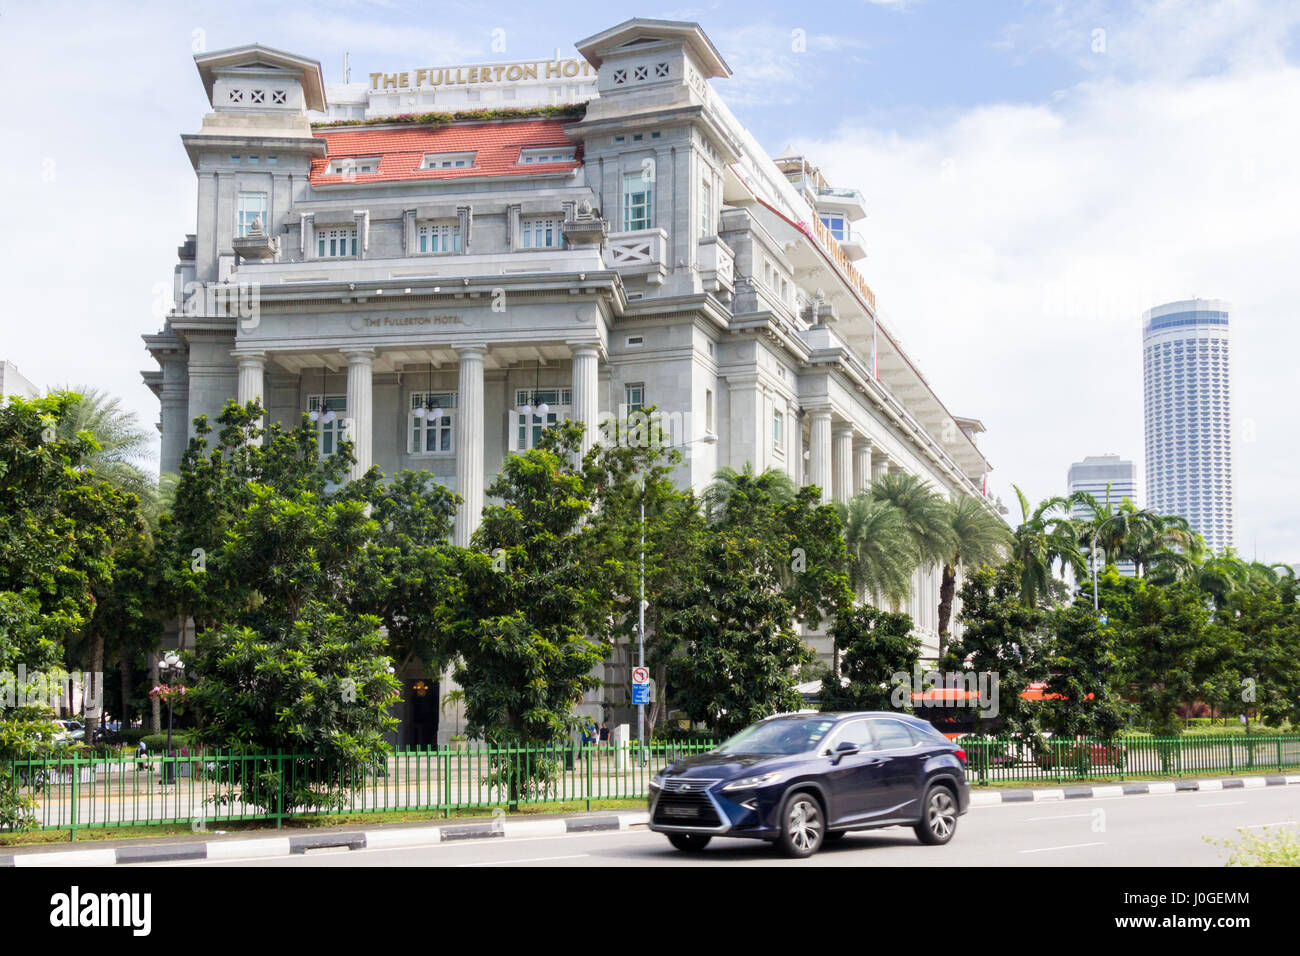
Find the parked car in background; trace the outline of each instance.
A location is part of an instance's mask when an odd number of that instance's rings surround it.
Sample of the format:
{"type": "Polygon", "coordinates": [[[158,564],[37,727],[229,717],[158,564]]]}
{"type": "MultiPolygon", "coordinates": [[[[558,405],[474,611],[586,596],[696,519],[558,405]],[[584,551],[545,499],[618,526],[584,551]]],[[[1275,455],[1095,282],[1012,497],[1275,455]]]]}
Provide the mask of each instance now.
{"type": "Polygon", "coordinates": [[[701,851],[716,836],[770,840],[790,855],[803,858],[852,831],[902,825],[912,827],[923,844],[945,844],[953,837],[959,816],[968,810],[970,792],[964,769],[965,752],[922,719],[890,712],[784,714],[752,725],[711,752],[682,758],[660,772],[650,781],[650,830],[664,833],[675,849],[701,851]]]}

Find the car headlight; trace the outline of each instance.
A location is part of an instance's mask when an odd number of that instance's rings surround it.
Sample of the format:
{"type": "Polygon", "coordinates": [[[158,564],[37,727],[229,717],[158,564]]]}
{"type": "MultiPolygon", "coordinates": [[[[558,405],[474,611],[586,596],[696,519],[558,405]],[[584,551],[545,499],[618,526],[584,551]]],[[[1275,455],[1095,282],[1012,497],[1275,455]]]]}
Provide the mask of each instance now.
{"type": "Polygon", "coordinates": [[[653,789],[662,789],[666,773],[665,769],[653,774],[649,781],[649,786],[653,789]]]}
{"type": "Polygon", "coordinates": [[[774,771],[762,774],[744,777],[725,784],[721,789],[725,791],[731,791],[753,789],[767,784],[779,776],[779,772],[774,771]]]}

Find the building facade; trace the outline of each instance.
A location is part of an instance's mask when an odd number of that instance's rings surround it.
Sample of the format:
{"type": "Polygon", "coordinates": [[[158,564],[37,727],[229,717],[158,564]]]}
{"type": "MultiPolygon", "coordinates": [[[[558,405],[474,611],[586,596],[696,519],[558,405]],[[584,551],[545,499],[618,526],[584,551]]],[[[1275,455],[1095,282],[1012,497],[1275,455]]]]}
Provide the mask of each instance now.
{"type": "Polygon", "coordinates": [[[1146,479],[1148,507],[1159,513],[1180,515],[1216,550],[1235,547],[1235,500],[1234,493],[1229,304],[1220,300],[1195,299],[1162,304],[1143,313],[1143,330],[1146,479]]]}
{"type": "MultiPolygon", "coordinates": [[[[875,314],[875,296],[853,263],[865,254],[850,224],[866,215],[860,192],[830,185],[800,156],[768,157],[711,88],[730,69],[697,24],[633,19],[577,43],[578,58],[368,74],[365,82],[327,90],[317,61],[254,45],[195,58],[212,106],[199,132],[181,137],[197,177],[197,229],[179,249],[174,309],[161,330],[144,338],[159,368],[143,373],[161,403],[162,470],[175,470],[198,415],[216,416],[227,401],[260,399],[272,419],[292,424],[311,413],[326,453],[345,434],[355,442],[356,471],[426,469],[463,498],[454,540],[466,545],[479,519],[485,489],[509,453],[531,447],[545,426],[565,417],[582,422],[590,442],[602,421],[654,404],[683,456],[676,479],[700,492],[721,466],[775,468],[822,489],[824,500],[845,500],[891,468],[921,475],[945,494],[983,495],[989,464],[974,442],[978,421],[954,418],[875,314]],[[494,115],[408,121],[397,114],[468,108],[493,109],[494,115]]],[[[937,646],[938,569],[919,571],[909,611],[930,654],[937,646]]],[[[811,633],[813,647],[829,655],[829,639],[811,633]]],[[[604,678],[620,683],[619,661],[611,661],[604,678]]]]}
{"type": "MultiPolygon", "coordinates": [[[[1067,478],[1068,493],[1085,492],[1091,495],[1101,504],[1108,505],[1111,512],[1117,512],[1123,500],[1128,499],[1137,507],[1141,507],[1138,496],[1135,464],[1116,455],[1086,456],[1082,461],[1071,463],[1067,478]]],[[[1132,577],[1136,572],[1133,562],[1122,561],[1116,564],[1121,575],[1132,577]]],[[[1087,507],[1076,503],[1071,510],[1074,518],[1091,517],[1087,507]]]]}
{"type": "Polygon", "coordinates": [[[7,360],[0,360],[0,402],[11,396],[16,396],[26,399],[38,398],[41,394],[41,389],[23,375],[15,364],[7,360]]]}

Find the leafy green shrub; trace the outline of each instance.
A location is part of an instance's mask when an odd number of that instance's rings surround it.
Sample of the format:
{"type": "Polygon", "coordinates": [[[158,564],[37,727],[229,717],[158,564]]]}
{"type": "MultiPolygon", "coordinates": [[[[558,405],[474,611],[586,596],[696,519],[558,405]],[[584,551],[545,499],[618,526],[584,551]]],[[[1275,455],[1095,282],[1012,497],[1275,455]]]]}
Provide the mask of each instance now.
{"type": "Polygon", "coordinates": [[[1236,842],[1230,840],[1212,841],[1232,850],[1227,862],[1227,866],[1300,866],[1300,838],[1293,829],[1282,827],[1274,831],[1266,829],[1261,832],[1256,832],[1242,828],[1238,830],[1242,837],[1236,842]]]}

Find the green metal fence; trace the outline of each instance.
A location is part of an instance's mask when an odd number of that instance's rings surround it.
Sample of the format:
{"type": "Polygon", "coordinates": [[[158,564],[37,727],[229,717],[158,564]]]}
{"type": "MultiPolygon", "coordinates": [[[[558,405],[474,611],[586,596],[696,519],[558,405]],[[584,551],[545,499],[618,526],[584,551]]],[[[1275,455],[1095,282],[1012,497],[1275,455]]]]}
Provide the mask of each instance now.
{"type": "Polygon", "coordinates": [[[326,761],[295,754],[231,754],[199,750],[173,751],[171,756],[64,756],[48,759],[11,761],[7,766],[22,794],[35,800],[34,828],[79,830],[93,828],[188,824],[199,830],[238,820],[260,820],[280,825],[285,819],[302,816],[416,811],[449,814],[455,810],[517,805],[576,803],[589,810],[596,801],[645,798],[650,776],[681,757],[710,750],[714,742],[693,741],[688,743],[653,743],[640,750],[637,745],[570,745],[455,749],[443,748],[402,749],[385,756],[364,772],[341,779],[326,761]]]}
{"type": "MultiPolygon", "coordinates": [[[[413,811],[449,814],[455,810],[521,805],[574,803],[589,810],[596,801],[645,798],[650,776],[681,757],[713,749],[714,742],[653,743],[641,751],[636,744],[452,749],[405,749],[386,755],[365,771],[340,780],[322,760],[295,754],[232,754],[203,751],[173,751],[174,756],[63,756],[49,759],[11,761],[6,767],[24,795],[35,800],[35,828],[77,830],[95,828],[183,824],[198,830],[244,819],[279,824],[292,817],[413,811]]],[[[1043,737],[963,740],[968,777],[973,785],[1000,783],[1054,784],[1149,777],[1277,772],[1300,769],[1300,735],[1275,736],[1123,737],[1110,740],[1043,737]]]]}
{"type": "Polygon", "coordinates": [[[1045,737],[982,739],[960,739],[957,744],[965,749],[968,778],[975,785],[1009,782],[1048,784],[1151,777],[1251,773],[1300,769],[1300,735],[1256,736],[1217,735],[1170,738],[1140,737],[1118,737],[1113,739],[1045,737]]]}

